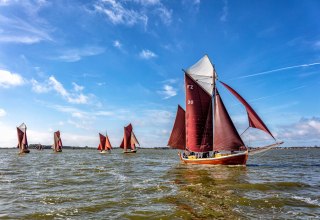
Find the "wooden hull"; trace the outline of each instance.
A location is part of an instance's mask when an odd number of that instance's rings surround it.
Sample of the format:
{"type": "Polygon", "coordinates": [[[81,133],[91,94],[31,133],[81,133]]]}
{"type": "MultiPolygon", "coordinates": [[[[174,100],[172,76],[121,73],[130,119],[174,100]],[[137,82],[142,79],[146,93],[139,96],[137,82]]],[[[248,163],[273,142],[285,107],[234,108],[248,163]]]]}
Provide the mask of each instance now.
{"type": "Polygon", "coordinates": [[[19,152],[19,154],[31,153],[30,152],[30,150],[29,149],[25,149],[19,152]]]}
{"type": "Polygon", "coordinates": [[[60,149],[58,150],[53,151],[56,153],[62,152],[62,150],[60,149]]]}
{"type": "Polygon", "coordinates": [[[99,152],[101,154],[107,154],[109,152],[104,150],[99,152]]]}
{"type": "Polygon", "coordinates": [[[248,151],[228,155],[219,157],[203,158],[190,159],[184,158],[182,156],[180,152],[179,154],[180,160],[187,164],[200,164],[219,165],[246,165],[246,162],[248,158],[248,151]]]}
{"type": "Polygon", "coordinates": [[[138,151],[134,150],[130,150],[132,151],[124,151],[123,153],[127,154],[128,153],[136,153],[138,151]]]}

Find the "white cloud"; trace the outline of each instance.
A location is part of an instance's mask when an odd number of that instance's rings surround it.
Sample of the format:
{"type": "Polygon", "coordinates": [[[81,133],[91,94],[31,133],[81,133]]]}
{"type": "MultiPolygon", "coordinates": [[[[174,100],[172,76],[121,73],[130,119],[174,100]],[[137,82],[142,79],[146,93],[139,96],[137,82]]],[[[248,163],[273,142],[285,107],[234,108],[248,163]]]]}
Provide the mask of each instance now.
{"type": "Polygon", "coordinates": [[[164,96],[163,99],[167,99],[177,95],[177,90],[175,89],[170,85],[164,85],[163,88],[163,90],[157,92],[160,94],[164,96]]]}
{"type": "Polygon", "coordinates": [[[132,9],[128,9],[123,6],[121,2],[117,2],[116,0],[99,0],[94,6],[95,10],[98,12],[105,14],[110,21],[114,24],[122,24],[130,26],[134,25],[141,22],[144,26],[146,26],[148,21],[148,17],[144,14],[139,12],[132,9]]]}
{"type": "Polygon", "coordinates": [[[105,49],[100,47],[96,47],[90,46],[92,47],[87,47],[75,49],[70,49],[63,51],[62,51],[61,55],[58,56],[53,58],[54,59],[63,61],[68,62],[76,62],[80,60],[84,57],[99,55],[105,51],[105,49]]]}
{"type": "Polygon", "coordinates": [[[51,90],[51,89],[48,85],[48,83],[40,83],[36,80],[35,79],[31,79],[31,81],[30,81],[32,85],[32,90],[37,93],[45,93],[51,90]]]}
{"type": "Polygon", "coordinates": [[[160,19],[161,19],[163,23],[168,25],[169,24],[172,22],[172,10],[170,10],[163,6],[159,7],[157,10],[159,13],[160,19]]]}
{"type": "Polygon", "coordinates": [[[149,19],[157,18],[161,20],[163,24],[167,25],[172,22],[172,10],[167,8],[164,4],[162,4],[160,0],[134,0],[130,2],[125,1],[109,0],[98,0],[94,5],[94,9],[96,12],[104,14],[112,24],[116,25],[120,24],[130,26],[142,24],[146,30],[148,23],[149,19]]]}
{"type": "Polygon", "coordinates": [[[157,55],[153,52],[149,50],[142,50],[139,55],[142,59],[149,59],[157,57],[157,55]]]}
{"type": "Polygon", "coordinates": [[[72,83],[74,87],[74,91],[78,92],[83,90],[84,88],[84,87],[79,85],[74,82],[72,83]]]}
{"type": "Polygon", "coordinates": [[[0,108],[0,117],[4,117],[6,115],[6,111],[5,110],[0,108]]]}
{"type": "Polygon", "coordinates": [[[316,140],[320,143],[320,118],[316,117],[311,117],[313,118],[301,118],[299,122],[286,126],[282,126],[282,127],[278,133],[280,134],[282,139],[299,140],[303,139],[306,140],[316,140]]]}
{"type": "Polygon", "coordinates": [[[41,83],[34,79],[31,80],[32,88],[33,91],[37,93],[45,93],[53,90],[63,97],[66,100],[70,103],[79,104],[87,104],[89,101],[89,96],[83,94],[82,91],[84,87],[77,84],[73,82],[74,83],[72,83],[74,87],[73,90],[75,91],[71,92],[67,91],[62,84],[62,83],[57,80],[54,76],[50,76],[49,79],[41,83]]]}
{"type": "MultiPolygon", "coordinates": [[[[6,17],[0,14],[0,25],[2,29],[0,37],[0,42],[7,43],[11,43],[32,44],[37,43],[43,41],[53,41],[50,35],[51,30],[45,22],[33,14],[37,12],[33,12],[32,11],[33,15],[26,15],[22,18],[14,17],[6,17]]],[[[30,10],[33,10],[31,6],[30,5],[30,10]]]]}
{"type": "Polygon", "coordinates": [[[226,0],[223,1],[224,4],[222,14],[220,18],[220,21],[224,22],[227,21],[228,11],[228,1],[226,0]]]}
{"type": "Polygon", "coordinates": [[[122,45],[119,40],[115,40],[113,43],[113,46],[120,49],[122,46],[122,45]]]}
{"type": "Polygon", "coordinates": [[[6,70],[0,70],[0,87],[7,88],[15,86],[18,86],[24,84],[24,83],[23,77],[16,73],[12,73],[6,70]]]}

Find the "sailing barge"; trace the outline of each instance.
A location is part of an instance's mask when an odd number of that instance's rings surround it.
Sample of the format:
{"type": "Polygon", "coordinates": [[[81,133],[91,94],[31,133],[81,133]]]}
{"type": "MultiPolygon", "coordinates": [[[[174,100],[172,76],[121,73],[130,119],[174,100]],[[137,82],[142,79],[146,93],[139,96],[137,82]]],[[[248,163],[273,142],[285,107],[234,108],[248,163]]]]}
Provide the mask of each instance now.
{"type": "Polygon", "coordinates": [[[99,132],[99,136],[100,142],[98,148],[99,151],[100,149],[100,153],[103,154],[104,154],[111,151],[112,147],[107,134],[105,135],[107,136],[105,136],[100,133],[99,132]]]}
{"type": "MultiPolygon", "coordinates": [[[[203,58],[184,72],[185,79],[186,105],[186,111],[179,105],[174,125],[168,143],[169,147],[184,150],[184,153],[179,153],[180,160],[189,164],[237,165],[246,165],[248,157],[248,150],[235,127],[219,94],[216,84],[218,80],[217,74],[207,54],[203,58]]],[[[244,105],[248,117],[249,125],[246,130],[250,127],[259,129],[267,133],[276,141],[274,137],[262,120],[247,102],[232,88],[223,82],[218,81],[228,90],[244,105]]],[[[278,142],[275,145],[276,147],[284,142],[278,142]]]]}
{"type": "Polygon", "coordinates": [[[121,148],[124,150],[123,153],[135,153],[137,152],[136,148],[136,144],[137,145],[141,146],[140,145],[133,131],[133,128],[131,122],[128,126],[124,127],[124,136],[122,141],[120,147],[121,148]]]}
{"type": "Polygon", "coordinates": [[[18,143],[17,148],[19,148],[19,154],[31,153],[30,152],[28,145],[26,130],[27,130],[27,125],[26,127],[25,123],[22,123],[18,128],[17,126],[17,131],[18,143]]]}
{"type": "Polygon", "coordinates": [[[60,133],[59,129],[58,131],[54,132],[54,138],[53,151],[56,152],[62,152],[62,142],[60,134],[60,133]]]}

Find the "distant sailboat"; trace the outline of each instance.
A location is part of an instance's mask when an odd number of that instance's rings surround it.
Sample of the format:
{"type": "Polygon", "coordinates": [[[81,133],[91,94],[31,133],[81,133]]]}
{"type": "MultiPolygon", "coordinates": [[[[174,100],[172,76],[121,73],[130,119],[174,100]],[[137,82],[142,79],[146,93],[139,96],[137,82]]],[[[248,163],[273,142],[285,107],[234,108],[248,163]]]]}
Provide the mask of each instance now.
{"type": "MultiPolygon", "coordinates": [[[[179,105],[174,125],[168,143],[168,147],[185,150],[184,154],[179,153],[180,158],[184,163],[199,164],[245,165],[248,157],[248,150],[235,127],[223,103],[216,86],[217,74],[212,64],[207,55],[200,60],[185,72],[186,109],[186,111],[179,105]],[[209,153],[214,150],[213,154],[209,153]],[[214,106],[212,102],[214,99],[214,106]]],[[[246,130],[250,127],[259,129],[265,131],[275,140],[272,134],[261,119],[247,102],[233,89],[225,83],[219,82],[225,87],[245,106],[247,113],[249,122],[249,126],[246,130]]],[[[284,142],[280,142],[273,145],[278,146],[284,142]]]]}
{"type": "Polygon", "coordinates": [[[107,136],[105,136],[100,133],[99,134],[100,142],[98,148],[99,151],[100,149],[100,153],[103,153],[101,154],[105,153],[110,152],[110,151],[112,148],[112,146],[109,139],[107,134],[105,135],[107,136]]]}
{"type": "Polygon", "coordinates": [[[133,126],[132,128],[131,122],[128,126],[124,127],[124,137],[120,146],[120,148],[124,149],[124,153],[136,153],[136,145],[140,145],[133,131],[133,126]],[[128,150],[129,149],[131,150],[128,150]]]}
{"type": "Polygon", "coordinates": [[[27,136],[26,132],[27,128],[25,124],[23,123],[18,127],[17,128],[18,145],[17,148],[19,148],[19,154],[30,153],[30,149],[29,151],[28,146],[27,136]]]}
{"type": "Polygon", "coordinates": [[[58,131],[54,132],[54,143],[53,148],[54,152],[62,152],[62,142],[60,134],[60,133],[59,129],[58,131]]]}

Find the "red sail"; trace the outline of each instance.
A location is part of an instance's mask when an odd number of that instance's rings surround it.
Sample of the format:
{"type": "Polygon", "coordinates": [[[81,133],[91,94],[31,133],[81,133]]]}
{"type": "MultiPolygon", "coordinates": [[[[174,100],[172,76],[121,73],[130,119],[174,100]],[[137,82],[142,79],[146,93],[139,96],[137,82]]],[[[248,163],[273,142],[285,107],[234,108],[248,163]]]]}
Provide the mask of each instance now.
{"type": "Polygon", "coordinates": [[[245,99],[239,95],[236,91],[226,84],[220,81],[237,99],[245,106],[248,116],[249,126],[255,128],[262,130],[269,134],[274,139],[275,139],[272,134],[264,123],[261,119],[248,103],[247,103],[245,99]]]}
{"type": "Polygon", "coordinates": [[[130,148],[130,141],[132,129],[132,127],[131,122],[128,126],[124,127],[124,137],[120,146],[120,148],[122,148],[126,150],[129,146],[130,148]]]}
{"type": "Polygon", "coordinates": [[[104,149],[106,142],[106,137],[100,133],[99,132],[99,136],[100,142],[98,148],[98,150],[105,150],[105,147],[104,149]]]}
{"type": "Polygon", "coordinates": [[[218,92],[218,90],[216,90],[215,100],[214,121],[214,151],[218,151],[222,150],[229,151],[239,150],[244,144],[237,131],[222,101],[218,92]]]}
{"type": "Polygon", "coordinates": [[[135,147],[136,144],[140,145],[133,131],[131,133],[130,143],[131,141],[131,150],[135,150],[135,149],[136,145],[135,147]]]}
{"type": "Polygon", "coordinates": [[[190,151],[199,152],[204,152],[211,151],[213,147],[213,136],[212,113],[212,96],[205,91],[200,85],[187,74],[185,74],[186,103],[186,146],[190,151]]]}
{"type": "Polygon", "coordinates": [[[28,149],[28,144],[26,132],[27,128],[25,124],[23,123],[18,127],[17,128],[18,143],[18,147],[20,150],[27,149],[28,149]]]}
{"type": "Polygon", "coordinates": [[[60,135],[60,131],[56,131],[55,133],[54,131],[54,146],[55,150],[61,150],[62,148],[62,141],[60,135]]]}
{"type": "Polygon", "coordinates": [[[108,137],[106,134],[105,148],[107,150],[113,149],[112,148],[111,144],[108,137]]]}
{"type": "Polygon", "coordinates": [[[171,147],[172,148],[184,150],[186,146],[186,138],[185,119],[185,112],[183,108],[179,105],[178,106],[176,117],[172,131],[167,145],[171,147]]]}
{"type": "Polygon", "coordinates": [[[22,141],[24,136],[24,132],[22,131],[17,127],[17,131],[18,141],[18,148],[22,149],[22,141]]]}

